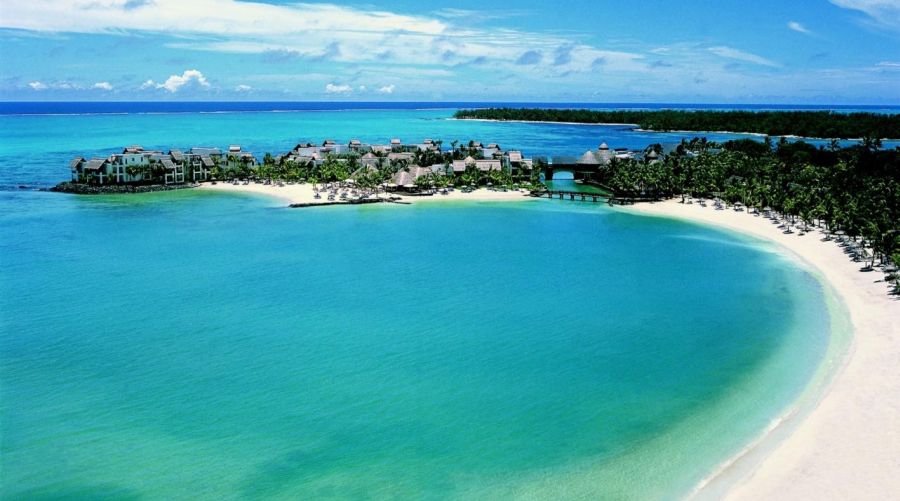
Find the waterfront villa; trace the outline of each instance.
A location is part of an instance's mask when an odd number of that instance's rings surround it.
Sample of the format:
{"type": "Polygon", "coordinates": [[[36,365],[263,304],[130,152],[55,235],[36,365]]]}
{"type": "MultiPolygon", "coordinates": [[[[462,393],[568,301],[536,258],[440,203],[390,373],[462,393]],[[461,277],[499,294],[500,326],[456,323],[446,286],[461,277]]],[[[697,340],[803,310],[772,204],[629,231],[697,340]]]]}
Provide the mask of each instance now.
{"type": "Polygon", "coordinates": [[[125,147],[121,153],[113,154],[106,158],[93,158],[89,160],[81,156],[70,161],[71,181],[93,184],[125,184],[132,183],[155,184],[182,184],[189,181],[198,182],[210,179],[212,170],[220,165],[223,169],[254,169],[258,162],[253,154],[243,150],[237,145],[230,146],[227,153],[223,153],[219,148],[194,147],[185,152],[175,148],[166,153],[154,150],[146,150],[139,145],[125,147]]]}
{"type": "Polygon", "coordinates": [[[94,158],[89,160],[79,157],[70,161],[70,168],[73,181],[97,184],[119,184],[141,182],[145,183],[160,180],[166,184],[176,184],[185,182],[184,163],[174,159],[181,154],[177,150],[171,151],[167,154],[160,151],[145,150],[139,145],[127,146],[121,153],[111,155],[106,158],[94,158]]]}

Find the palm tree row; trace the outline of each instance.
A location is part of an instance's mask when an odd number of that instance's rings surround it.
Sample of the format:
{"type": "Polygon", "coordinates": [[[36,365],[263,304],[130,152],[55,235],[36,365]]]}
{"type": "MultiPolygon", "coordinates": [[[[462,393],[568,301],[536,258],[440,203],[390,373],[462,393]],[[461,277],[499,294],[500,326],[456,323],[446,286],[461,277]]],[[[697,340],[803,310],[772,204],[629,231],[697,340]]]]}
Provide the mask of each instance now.
{"type": "Polygon", "coordinates": [[[677,150],[657,161],[616,160],[601,170],[599,180],[620,195],[652,198],[681,197],[718,197],[730,203],[740,202],[751,207],[770,208],[782,214],[792,222],[801,222],[807,225],[823,224],[830,231],[841,231],[854,240],[859,239],[872,250],[871,265],[878,259],[900,265],[900,148],[882,151],[878,142],[866,142],[843,149],[834,144],[819,148],[804,142],[768,141],[737,140],[718,145],[706,142],[683,143],[677,150]]]}

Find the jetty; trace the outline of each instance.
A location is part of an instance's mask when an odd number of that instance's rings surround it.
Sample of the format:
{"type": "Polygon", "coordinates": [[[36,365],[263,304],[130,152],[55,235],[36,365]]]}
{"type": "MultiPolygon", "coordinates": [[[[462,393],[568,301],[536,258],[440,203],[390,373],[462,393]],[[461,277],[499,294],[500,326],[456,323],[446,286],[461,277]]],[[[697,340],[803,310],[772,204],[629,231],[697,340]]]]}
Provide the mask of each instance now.
{"type": "Polygon", "coordinates": [[[542,191],[532,191],[530,195],[533,197],[585,202],[598,203],[606,203],[610,205],[631,205],[637,202],[652,201],[656,199],[646,198],[618,196],[608,193],[591,193],[575,191],[561,190],[546,190],[542,191]]]}
{"type": "Polygon", "coordinates": [[[361,198],[359,199],[352,199],[337,201],[333,201],[309,203],[298,203],[290,204],[288,208],[298,208],[317,207],[343,205],[356,205],[382,203],[399,203],[399,202],[391,199],[377,198],[361,198]]]}

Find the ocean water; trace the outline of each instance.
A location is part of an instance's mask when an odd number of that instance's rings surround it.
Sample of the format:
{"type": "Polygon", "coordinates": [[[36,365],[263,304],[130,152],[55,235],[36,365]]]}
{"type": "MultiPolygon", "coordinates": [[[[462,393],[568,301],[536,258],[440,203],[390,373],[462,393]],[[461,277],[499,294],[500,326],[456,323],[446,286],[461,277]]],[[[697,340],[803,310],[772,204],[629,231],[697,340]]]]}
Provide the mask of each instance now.
{"type": "MultiPolygon", "coordinates": [[[[442,139],[446,148],[455,140],[465,143],[472,139],[497,143],[507,149],[519,148],[528,156],[578,156],[606,141],[611,148],[643,148],[652,143],[674,143],[700,135],[715,141],[743,138],[761,139],[754,135],[638,132],[628,126],[502,123],[451,120],[454,110],[451,103],[409,103],[401,109],[383,103],[197,103],[0,103],[0,190],[51,186],[67,175],[64,163],[76,156],[105,157],[127,145],[138,144],[150,149],[188,148],[194,146],[225,146],[237,144],[261,158],[266,151],[275,154],[287,152],[300,141],[320,142],[327,138],[342,142],[358,139],[373,143],[387,143],[394,137],[413,143],[427,138],[442,139]]],[[[900,108],[879,108],[868,111],[900,112],[900,108]]],[[[885,147],[899,146],[900,142],[886,142],[885,147]]]]}
{"type": "MultiPolygon", "coordinates": [[[[458,499],[673,498],[687,491],[760,432],[808,387],[830,345],[837,309],[818,280],[763,242],[683,222],[639,216],[597,204],[540,199],[513,203],[472,203],[287,210],[271,199],[190,191],[114,197],[83,197],[9,188],[0,192],[0,495],[13,499],[458,499]]],[[[147,147],[243,144],[257,151],[279,151],[300,138],[477,138],[529,150],[595,146],[600,140],[635,145],[655,137],[611,129],[615,142],[586,127],[453,122],[440,110],[357,110],[284,113],[0,116],[0,172],[5,186],[45,186],[67,176],[67,159],[80,153],[106,154],[124,144],[140,143],[147,147]]]]}

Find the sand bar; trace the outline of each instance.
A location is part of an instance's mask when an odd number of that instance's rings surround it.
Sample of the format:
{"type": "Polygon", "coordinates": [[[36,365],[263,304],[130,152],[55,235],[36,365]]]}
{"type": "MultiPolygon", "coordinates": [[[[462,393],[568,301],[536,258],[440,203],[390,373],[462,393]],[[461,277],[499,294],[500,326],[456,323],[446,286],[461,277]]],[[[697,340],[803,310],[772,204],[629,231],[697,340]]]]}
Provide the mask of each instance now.
{"type": "MultiPolygon", "coordinates": [[[[829,282],[847,308],[853,331],[851,345],[827,387],[810,404],[812,408],[798,417],[786,437],[770,431],[771,441],[765,437],[757,443],[757,454],[745,454],[711,480],[709,484],[727,484],[725,498],[743,500],[776,499],[900,499],[900,345],[900,300],[888,294],[889,288],[881,271],[861,272],[862,264],[851,260],[834,241],[823,241],[821,232],[786,234],[768,219],[729,209],[722,210],[671,200],[652,204],[641,204],[623,209],[644,214],[678,218],[722,227],[772,241],[808,264],[825,280],[829,282]]],[[[698,498],[720,498],[711,488],[693,493],[698,498]]]]}

